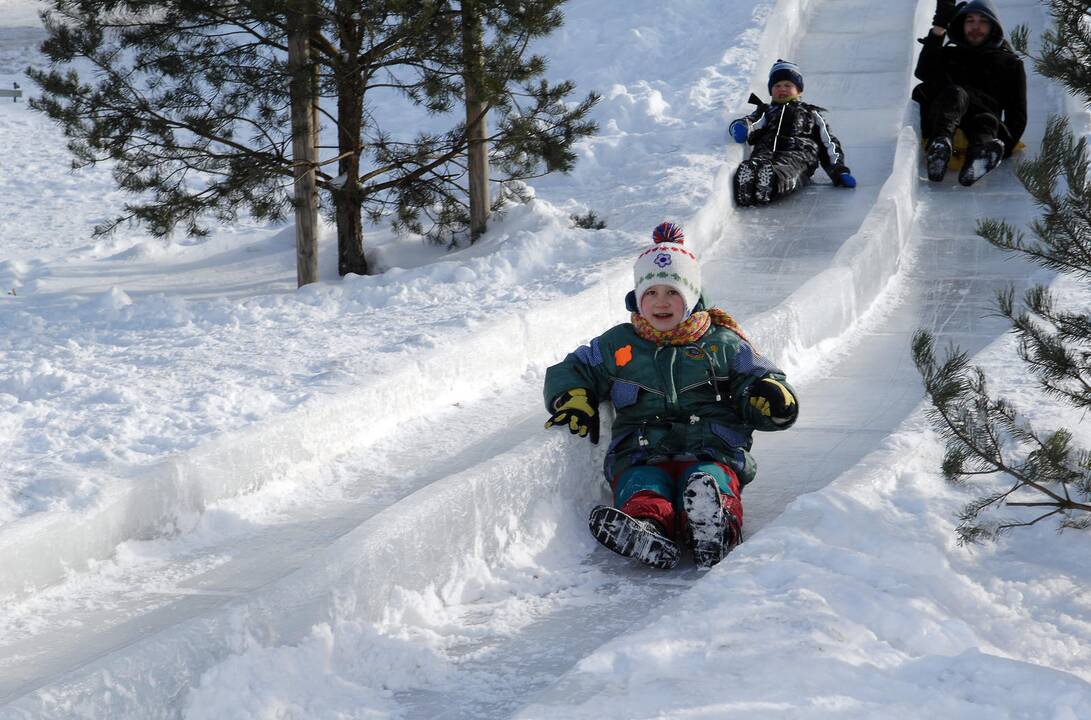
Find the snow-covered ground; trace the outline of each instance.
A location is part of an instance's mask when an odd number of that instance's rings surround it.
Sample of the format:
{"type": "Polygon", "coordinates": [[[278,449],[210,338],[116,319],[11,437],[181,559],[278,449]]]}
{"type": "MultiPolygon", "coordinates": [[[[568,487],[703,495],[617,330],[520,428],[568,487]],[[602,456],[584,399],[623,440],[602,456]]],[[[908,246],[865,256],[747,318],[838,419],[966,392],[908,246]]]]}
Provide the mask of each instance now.
{"type": "MultiPolygon", "coordinates": [[[[11,718],[961,718],[1091,718],[1091,603],[1086,598],[1088,536],[1038,526],[973,550],[955,544],[954,515],[974,490],[948,486],[937,472],[943,447],[923,419],[920,383],[909,357],[908,337],[920,326],[975,353],[998,387],[1040,423],[1077,425],[1081,417],[1037,398],[990,303],[1002,284],[1048,279],[1029,265],[1000,255],[972,233],[977,216],[1003,217],[1024,226],[1036,211],[1006,165],[973,189],[923,182],[908,95],[914,56],[932,8],[867,0],[569,0],[566,25],[542,45],[555,74],[602,93],[599,135],[583,144],[575,173],[536,181],[537,201],[506,213],[474,247],[450,253],[377,230],[367,238],[382,275],[336,279],[330,228],[321,245],[323,283],[296,290],[291,227],[246,224],[218,229],[207,240],[155,240],[138,227],[94,239],[89,229],[123,206],[106,167],[72,173],[61,133],[24,103],[0,102],[0,558],[0,718],[11,718]],[[586,511],[606,496],[599,470],[602,449],[543,427],[540,388],[544,367],[624,317],[633,254],[663,219],[680,221],[704,262],[709,296],[736,316],[765,353],[781,362],[800,391],[803,416],[792,431],[756,439],[759,478],[746,490],[747,541],[712,571],[647,572],[597,547],[585,530],[586,511]],[[818,184],[769,209],[734,210],[728,195],[729,175],[743,154],[724,134],[777,56],[802,63],[809,100],[826,107],[860,185],[854,192],[818,184]],[[608,220],[606,231],[575,230],[567,217],[590,208],[608,220]]],[[[0,87],[23,86],[42,37],[32,0],[0,0],[0,87]]],[[[1028,154],[1036,152],[1047,112],[1064,110],[1062,95],[1032,74],[1028,154]]],[[[1043,7],[1032,0],[998,0],[1006,24],[1044,28],[1043,7]]],[[[1073,303],[1091,303],[1084,288],[1060,282],[1073,303]]]]}

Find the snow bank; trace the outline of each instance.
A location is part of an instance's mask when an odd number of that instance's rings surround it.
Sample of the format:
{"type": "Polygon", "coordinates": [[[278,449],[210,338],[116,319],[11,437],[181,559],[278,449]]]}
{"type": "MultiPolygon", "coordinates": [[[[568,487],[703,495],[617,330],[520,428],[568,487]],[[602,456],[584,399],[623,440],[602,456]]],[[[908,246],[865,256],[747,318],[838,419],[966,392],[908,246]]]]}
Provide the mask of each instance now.
{"type": "MultiPolygon", "coordinates": [[[[533,440],[493,460],[412,496],[356,529],[306,567],[257,596],[211,616],[170,630],[104,663],[109,683],[92,677],[21,700],[17,707],[47,717],[72,712],[79,697],[100,713],[139,715],[153,712],[212,667],[189,706],[216,708],[217,689],[237,683],[254,665],[273,661],[270,647],[303,643],[300,648],[322,646],[322,623],[380,625],[392,595],[435,592],[457,578],[463,584],[512,548],[531,496],[551,503],[585,493],[587,468],[596,464],[555,434],[533,440]],[[512,476],[526,477],[534,492],[512,488],[512,476]],[[145,690],[148,668],[155,667],[155,693],[145,690]],[[216,665],[232,653],[243,655],[216,665]]],[[[318,397],[279,420],[224,436],[139,474],[86,517],[32,518],[0,536],[4,551],[31,558],[4,581],[9,592],[55,580],[66,565],[109,554],[119,541],[169,529],[180,514],[200,510],[212,500],[261,487],[266,479],[287,471],[302,472],[394,430],[397,423],[453,401],[452,386],[461,395],[512,382],[529,369],[556,360],[556,337],[587,338],[622,314],[610,311],[629,288],[629,260],[622,252],[619,259],[595,267],[596,283],[567,298],[511,314],[459,335],[449,346],[400,355],[370,381],[346,395],[318,397]],[[511,350],[502,364],[491,361],[497,346],[511,350]]],[[[898,270],[900,254],[908,238],[917,145],[907,129],[900,139],[893,172],[863,226],[843,247],[832,267],[767,315],[747,325],[769,355],[791,360],[848,330],[898,270]],[[810,314],[817,308],[830,309],[820,317],[810,314]]],[[[787,52],[812,3],[807,0],[781,0],[769,15],[755,72],[755,86],[763,86],[766,66],[787,52]]],[[[730,230],[728,177],[741,156],[734,145],[717,174],[716,193],[687,225],[695,237],[726,237],[730,230]]],[[[533,514],[571,524],[570,512],[556,511],[533,514]]],[[[560,543],[584,529],[571,527],[560,543]]],[[[378,690],[376,710],[384,702],[378,690]]]]}
{"type": "MultiPolygon", "coordinates": [[[[60,579],[68,569],[82,569],[88,560],[108,557],[119,542],[174,531],[178,518],[201,510],[212,501],[261,488],[270,479],[308,472],[351,450],[385,437],[406,419],[428,414],[468,396],[517,381],[529,368],[555,361],[557,333],[576,338],[589,336],[603,321],[601,312],[587,313],[586,308],[611,308],[626,292],[627,273],[593,269],[587,278],[577,278],[574,287],[585,286],[563,300],[496,315],[484,324],[465,323],[436,348],[430,345],[370,358],[366,377],[357,386],[317,393],[278,418],[218,436],[186,452],[178,453],[151,467],[134,469],[129,476],[104,484],[92,507],[83,511],[56,511],[33,514],[0,528],[0,553],[15,559],[0,578],[0,596],[17,596],[60,579]],[[599,271],[606,279],[601,283],[588,282],[599,271]]],[[[561,275],[563,263],[593,256],[609,237],[614,245],[632,245],[626,236],[601,230],[596,243],[587,243],[584,233],[560,226],[541,228],[543,263],[556,262],[561,275]],[[553,260],[551,254],[564,252],[566,257],[553,260]]],[[[455,275],[451,293],[476,283],[478,275],[465,265],[463,275],[455,275]]],[[[477,270],[495,275],[506,262],[501,255],[477,270]]],[[[388,294],[381,284],[392,282],[391,278],[368,284],[370,296],[388,294]]],[[[425,274],[432,284],[445,270],[440,267],[425,274]]]]}
{"type": "MultiPolygon", "coordinates": [[[[187,703],[192,718],[260,716],[291,693],[290,687],[256,693],[251,704],[241,709],[237,694],[227,691],[252,674],[264,675],[274,666],[301,672],[334,645],[386,647],[375,659],[386,667],[426,667],[434,680],[439,661],[430,658],[426,642],[404,643],[382,634],[382,628],[406,622],[396,614],[420,613],[423,619],[451,604],[478,597],[507,572],[518,572],[534,555],[584,553],[587,549],[584,519],[568,511],[571,501],[587,507],[604,499],[599,489],[587,482],[586,467],[601,460],[601,451],[557,433],[543,433],[488,461],[436,483],[392,506],[332,544],[290,576],[219,611],[160,632],[97,663],[97,670],[51,684],[47,690],[31,693],[5,707],[4,718],[98,718],[107,717],[176,718],[180,710],[176,701],[191,687],[198,687],[187,703]]],[[[326,681],[345,690],[362,709],[383,710],[399,681],[388,670],[360,675],[360,654],[339,652],[340,661],[331,663],[326,681]]],[[[570,582],[564,578],[543,578],[542,584],[570,582]]]]}

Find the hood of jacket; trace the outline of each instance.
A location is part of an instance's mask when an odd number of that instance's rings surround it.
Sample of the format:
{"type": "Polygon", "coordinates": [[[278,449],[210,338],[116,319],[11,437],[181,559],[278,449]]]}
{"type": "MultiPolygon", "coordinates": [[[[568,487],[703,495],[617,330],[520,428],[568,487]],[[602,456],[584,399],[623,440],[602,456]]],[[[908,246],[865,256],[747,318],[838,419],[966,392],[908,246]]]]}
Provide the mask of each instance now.
{"type": "Polygon", "coordinates": [[[997,10],[992,0],[972,0],[961,5],[949,24],[947,34],[950,40],[958,45],[970,46],[964,35],[964,22],[967,15],[973,13],[984,16],[990,21],[992,28],[990,34],[981,47],[994,48],[1001,46],[1005,40],[1003,27],[1000,22],[997,10]]]}

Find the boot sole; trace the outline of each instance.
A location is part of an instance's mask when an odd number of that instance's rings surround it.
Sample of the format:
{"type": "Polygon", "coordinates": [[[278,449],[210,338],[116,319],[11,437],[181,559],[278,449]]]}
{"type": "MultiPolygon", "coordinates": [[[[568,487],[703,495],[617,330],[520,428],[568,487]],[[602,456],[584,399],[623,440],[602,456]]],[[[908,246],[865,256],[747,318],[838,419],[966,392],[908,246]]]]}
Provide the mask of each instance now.
{"type": "Polygon", "coordinates": [[[589,529],[598,542],[619,555],[635,559],[651,567],[662,569],[671,569],[676,565],[680,557],[679,547],[671,540],[645,528],[637,520],[615,508],[607,506],[597,506],[591,513],[589,519],[589,529]]]}
{"type": "Polygon", "coordinates": [[[772,168],[764,166],[757,171],[757,175],[755,183],[754,200],[754,204],[768,204],[772,201],[773,185],[775,177],[772,168]]]}
{"type": "Polygon", "coordinates": [[[726,553],[724,540],[727,526],[726,512],[723,507],[721,492],[714,478],[706,474],[688,484],[683,494],[683,504],[688,520],[688,540],[694,556],[695,563],[701,568],[709,568],[721,561],[726,553]]]}
{"type": "Polygon", "coordinates": [[[1002,163],[1002,155],[998,153],[994,153],[972,159],[967,157],[964,167],[959,176],[959,183],[964,186],[969,187],[989,173],[996,169],[1002,163]]]}
{"type": "Polygon", "coordinates": [[[941,154],[935,154],[929,153],[927,160],[927,169],[929,180],[935,182],[941,182],[944,178],[946,174],[951,155],[951,151],[947,150],[941,154]]]}
{"type": "Polygon", "coordinates": [[[750,187],[753,183],[753,175],[752,171],[744,166],[737,171],[733,181],[733,188],[736,205],[738,207],[747,207],[753,204],[753,195],[750,187]]]}

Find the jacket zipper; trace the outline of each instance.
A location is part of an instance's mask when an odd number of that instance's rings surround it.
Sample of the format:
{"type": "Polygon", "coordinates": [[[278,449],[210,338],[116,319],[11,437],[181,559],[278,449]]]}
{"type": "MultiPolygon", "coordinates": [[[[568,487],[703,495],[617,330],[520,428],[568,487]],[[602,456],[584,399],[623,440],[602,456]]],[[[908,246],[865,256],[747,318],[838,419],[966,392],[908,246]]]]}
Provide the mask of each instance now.
{"type": "Polygon", "coordinates": [[[780,133],[783,121],[787,108],[787,103],[781,105],[781,112],[778,119],[778,125],[776,133],[775,133],[772,151],[775,152],[779,138],[780,133]]]}

